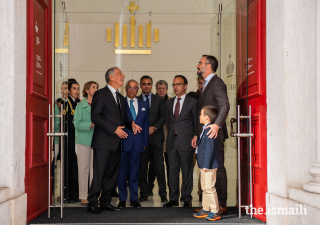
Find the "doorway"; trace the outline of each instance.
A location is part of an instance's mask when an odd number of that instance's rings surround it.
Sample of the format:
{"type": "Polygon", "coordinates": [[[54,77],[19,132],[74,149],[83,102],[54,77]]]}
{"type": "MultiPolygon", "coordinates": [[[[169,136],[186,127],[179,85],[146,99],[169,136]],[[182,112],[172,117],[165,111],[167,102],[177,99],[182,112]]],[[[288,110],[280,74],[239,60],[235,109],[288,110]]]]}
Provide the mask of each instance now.
{"type": "MultiPolygon", "coordinates": [[[[169,1],[164,1],[152,4],[147,1],[137,1],[132,5],[127,1],[68,1],[56,0],[52,2],[54,7],[53,36],[53,65],[52,100],[51,112],[56,116],[62,113],[53,103],[61,97],[61,85],[70,78],[74,78],[80,83],[80,91],[86,81],[93,80],[98,82],[101,88],[105,85],[104,74],[107,69],[116,65],[126,74],[126,80],[131,79],[139,80],[142,75],[148,75],[154,78],[154,84],[161,79],[171,84],[173,76],[180,74],[186,76],[189,82],[188,92],[197,90],[196,70],[195,66],[202,54],[209,54],[217,56],[220,64],[217,73],[227,85],[228,95],[230,103],[230,110],[227,120],[228,134],[231,130],[230,118],[237,118],[237,105],[240,105],[241,115],[248,115],[249,105],[252,105],[253,118],[252,122],[254,137],[252,141],[253,173],[253,207],[265,207],[264,197],[266,190],[266,151],[265,124],[266,105],[263,99],[257,97],[265,98],[265,64],[263,64],[265,55],[263,37],[265,10],[265,1],[258,0],[249,2],[245,1],[231,1],[220,9],[218,1],[180,1],[176,3],[169,1]],[[250,71],[259,71],[254,74],[250,71]]],[[[227,206],[238,206],[238,156],[240,157],[242,205],[250,205],[250,166],[248,166],[249,156],[249,139],[245,138],[238,143],[237,138],[229,136],[225,144],[225,162],[228,178],[228,199],[227,206]],[[241,151],[240,156],[237,151],[239,144],[241,151]]],[[[54,140],[52,158],[52,205],[57,216],[61,211],[60,206],[74,206],[63,203],[61,196],[63,188],[61,181],[60,160],[57,160],[58,153],[63,147],[60,136],[55,136],[54,140]]],[[[241,133],[249,133],[248,121],[241,119],[240,124],[241,133]]],[[[199,171],[195,166],[194,173],[194,184],[198,182],[199,171]]],[[[66,132],[57,127],[52,126],[51,132],[56,133],[66,132]]],[[[195,192],[193,206],[201,205],[195,192]]],[[[52,122],[61,126],[61,118],[55,117],[52,122]]],[[[168,96],[175,96],[172,89],[169,85],[168,96]]],[[[265,217],[255,214],[254,216],[265,221],[265,217]]],[[[125,96],[124,87],[119,91],[125,96]]],[[[238,126],[234,124],[234,132],[238,126]]],[[[158,208],[161,204],[153,204],[158,208]]],[[[193,189],[198,189],[196,184],[193,189]]],[[[152,91],[155,93],[155,86],[152,91]]]]}

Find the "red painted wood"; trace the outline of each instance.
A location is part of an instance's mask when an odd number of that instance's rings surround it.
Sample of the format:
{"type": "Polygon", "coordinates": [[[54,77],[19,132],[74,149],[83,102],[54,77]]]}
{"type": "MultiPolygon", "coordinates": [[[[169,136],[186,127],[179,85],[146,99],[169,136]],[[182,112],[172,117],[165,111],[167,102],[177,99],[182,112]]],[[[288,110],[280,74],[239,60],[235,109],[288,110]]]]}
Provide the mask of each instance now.
{"type": "Polygon", "coordinates": [[[50,160],[48,153],[48,140],[46,134],[48,131],[48,110],[51,99],[51,57],[51,22],[51,0],[31,0],[27,2],[27,54],[26,111],[26,154],[25,163],[26,167],[25,176],[25,190],[27,194],[27,223],[48,210],[48,167],[50,160]]]}
{"type": "MultiPolygon", "coordinates": [[[[252,131],[254,135],[252,142],[253,188],[253,205],[255,209],[263,208],[263,214],[254,213],[254,217],[266,222],[266,203],[265,198],[267,190],[267,130],[266,115],[267,111],[266,96],[266,0],[239,0],[237,3],[237,72],[238,76],[237,85],[238,90],[237,101],[240,106],[240,113],[247,116],[248,105],[251,105],[251,111],[253,116],[252,123],[252,131]],[[248,70],[248,77],[246,74],[246,67],[248,70]]],[[[241,138],[240,146],[241,150],[240,156],[241,160],[241,177],[242,205],[250,205],[249,186],[249,179],[248,175],[249,169],[249,143],[247,139],[241,138]]],[[[240,120],[241,132],[248,133],[248,128],[247,120],[240,120]]]]}

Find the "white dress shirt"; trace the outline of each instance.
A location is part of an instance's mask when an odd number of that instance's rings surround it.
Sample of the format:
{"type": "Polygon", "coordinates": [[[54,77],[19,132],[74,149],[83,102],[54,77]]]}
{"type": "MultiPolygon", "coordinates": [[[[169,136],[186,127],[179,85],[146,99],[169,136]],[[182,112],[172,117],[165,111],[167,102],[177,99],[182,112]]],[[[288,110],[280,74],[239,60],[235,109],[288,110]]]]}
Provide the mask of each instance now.
{"type": "Polygon", "coordinates": [[[212,78],[214,75],[215,77],[215,73],[213,73],[209,75],[205,78],[204,82],[203,87],[202,93],[204,91],[207,85],[212,78]]]}
{"type": "MultiPolygon", "coordinates": [[[[136,117],[138,114],[138,101],[136,97],[133,99],[132,100],[134,100],[133,103],[134,109],[135,107],[136,117]]],[[[127,100],[129,107],[130,110],[130,103],[131,105],[130,101],[131,99],[128,97],[127,96],[127,100]]]]}
{"type": "MultiPolygon", "coordinates": [[[[184,95],[179,98],[181,98],[179,102],[180,103],[179,116],[181,111],[186,95],[185,93],[184,95]]],[[[177,104],[177,97],[178,99],[177,95],[174,100],[173,109],[173,115],[175,111],[176,102],[177,104]]]]}
{"type": "MultiPolygon", "coordinates": [[[[117,90],[113,88],[113,87],[108,84],[107,86],[113,95],[115,100],[116,104],[118,104],[116,92],[117,92],[117,90]]],[[[121,104],[120,103],[120,99],[119,102],[120,106],[121,104]]]]}

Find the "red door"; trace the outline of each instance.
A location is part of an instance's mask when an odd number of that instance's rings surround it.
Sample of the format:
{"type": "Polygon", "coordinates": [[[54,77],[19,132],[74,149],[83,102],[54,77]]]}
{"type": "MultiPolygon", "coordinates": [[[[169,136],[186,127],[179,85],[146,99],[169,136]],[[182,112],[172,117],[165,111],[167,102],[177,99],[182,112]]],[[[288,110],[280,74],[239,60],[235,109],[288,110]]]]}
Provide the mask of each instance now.
{"type": "MultiPolygon", "coordinates": [[[[255,0],[247,1],[237,1],[237,12],[238,16],[237,23],[237,48],[238,60],[237,64],[238,84],[238,92],[237,99],[240,106],[240,114],[244,115],[248,115],[248,106],[251,105],[252,121],[252,132],[254,135],[252,139],[252,166],[253,208],[257,210],[262,207],[262,213],[258,213],[258,211],[254,211],[254,217],[266,222],[266,200],[265,200],[267,189],[267,130],[266,115],[267,111],[266,98],[266,0],[255,0]]],[[[249,172],[250,165],[249,156],[249,139],[245,138],[241,138],[240,144],[241,152],[241,179],[242,205],[250,205],[250,200],[249,189],[250,185],[249,172]]],[[[241,133],[248,133],[248,124],[246,118],[240,121],[241,133]]]]}
{"type": "Polygon", "coordinates": [[[25,163],[26,167],[25,182],[25,191],[27,194],[27,220],[28,222],[40,215],[48,209],[48,167],[49,163],[48,142],[46,134],[48,131],[48,112],[51,95],[51,0],[31,0],[27,2],[27,55],[26,110],[26,146],[25,163]]]}

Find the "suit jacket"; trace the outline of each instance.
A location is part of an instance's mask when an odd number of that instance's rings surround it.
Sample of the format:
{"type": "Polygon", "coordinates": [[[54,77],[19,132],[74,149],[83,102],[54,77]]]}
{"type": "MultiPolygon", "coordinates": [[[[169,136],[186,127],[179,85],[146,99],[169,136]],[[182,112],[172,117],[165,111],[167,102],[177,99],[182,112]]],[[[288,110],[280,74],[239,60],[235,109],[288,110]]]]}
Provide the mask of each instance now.
{"type": "MultiPolygon", "coordinates": [[[[163,141],[164,139],[163,126],[165,122],[165,106],[164,106],[162,97],[152,94],[151,95],[151,106],[149,110],[149,126],[152,126],[157,128],[153,134],[149,136],[149,143],[156,144],[156,140],[160,140],[163,141]]],[[[142,94],[137,97],[143,100],[142,94]]]]}
{"type": "MultiPolygon", "coordinates": [[[[226,124],[226,118],[230,109],[230,107],[229,102],[227,94],[227,89],[225,83],[216,75],[214,75],[206,86],[203,93],[200,94],[199,103],[199,114],[200,116],[200,111],[202,107],[210,105],[210,106],[214,106],[218,111],[218,116],[214,122],[214,124],[217,124],[222,130],[223,131],[224,139],[228,139],[228,134],[226,124]]],[[[198,126],[195,135],[199,136],[202,131],[203,124],[202,126],[199,121],[198,126]]]]}
{"type": "Polygon", "coordinates": [[[124,97],[119,93],[116,93],[120,101],[121,109],[121,114],[119,111],[118,106],[115,99],[108,86],[106,86],[99,90],[94,94],[91,107],[91,119],[95,126],[92,141],[91,147],[106,150],[115,150],[119,147],[120,139],[115,133],[118,126],[125,126],[127,129],[132,130],[132,122],[127,115],[126,104],[124,97]]]}
{"type": "MultiPolygon", "coordinates": [[[[135,124],[136,124],[142,128],[141,132],[134,135],[131,130],[129,130],[126,128],[124,129],[128,135],[128,137],[127,138],[123,140],[123,150],[125,151],[129,151],[134,146],[135,150],[139,152],[144,152],[144,147],[147,146],[148,142],[149,130],[149,117],[148,119],[149,111],[148,104],[144,101],[140,99],[138,99],[138,113],[135,120],[134,119],[135,124]]],[[[127,97],[125,97],[127,112],[128,117],[133,121],[133,118],[130,110],[130,106],[128,104],[127,97]]]]}
{"type": "Polygon", "coordinates": [[[173,113],[173,108],[175,97],[165,102],[166,110],[166,122],[168,129],[167,141],[166,145],[168,153],[172,149],[173,145],[175,130],[176,128],[177,134],[177,140],[180,148],[184,151],[194,151],[194,149],[191,145],[191,140],[193,139],[194,135],[198,122],[198,101],[190,96],[185,96],[185,98],[178,119],[176,120],[173,113]]]}
{"type": "Polygon", "coordinates": [[[199,168],[204,169],[202,168],[210,169],[214,169],[219,167],[223,167],[219,157],[219,139],[210,138],[204,133],[200,138],[197,144],[198,149],[197,152],[197,160],[199,168]]]}

